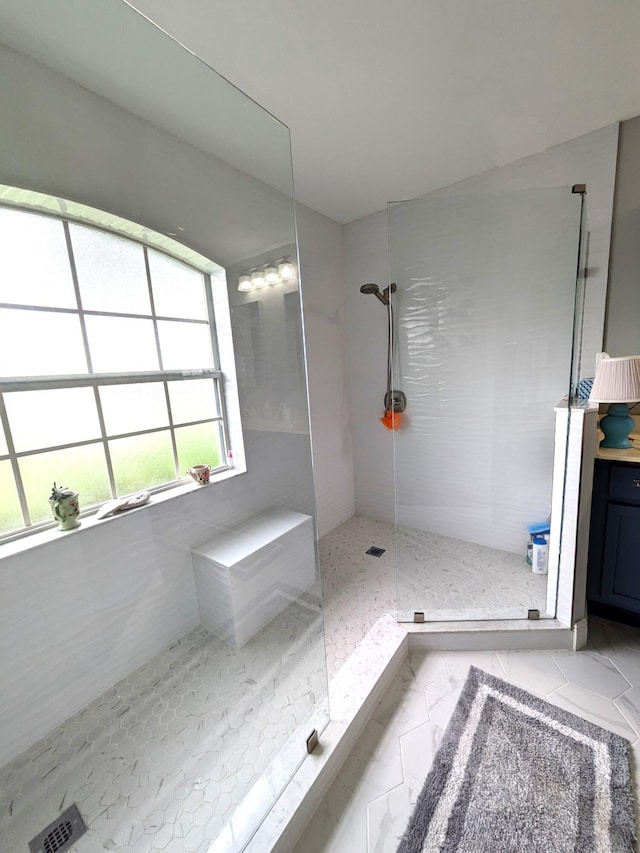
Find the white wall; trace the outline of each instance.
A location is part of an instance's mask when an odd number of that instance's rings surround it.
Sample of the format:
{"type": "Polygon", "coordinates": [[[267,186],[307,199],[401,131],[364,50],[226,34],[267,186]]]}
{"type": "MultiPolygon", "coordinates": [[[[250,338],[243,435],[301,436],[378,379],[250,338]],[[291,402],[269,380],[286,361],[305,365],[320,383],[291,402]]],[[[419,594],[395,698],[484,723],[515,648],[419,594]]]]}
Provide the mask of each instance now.
{"type": "Polygon", "coordinates": [[[384,413],[383,401],[386,388],[386,316],[384,308],[375,297],[359,294],[360,284],[377,281],[382,289],[388,281],[387,232],[386,212],[380,212],[344,226],[345,280],[347,328],[347,364],[348,386],[351,403],[351,418],[354,452],[355,514],[390,521],[394,521],[393,502],[393,435],[378,420],[384,413]]]}
{"type": "Polygon", "coordinates": [[[611,257],[605,338],[605,349],[612,357],[640,353],[640,116],[620,124],[620,139],[611,248],[611,257]]]}
{"type": "Polygon", "coordinates": [[[354,466],[350,416],[351,407],[347,392],[347,362],[346,295],[344,285],[342,226],[299,204],[297,210],[298,239],[302,274],[302,288],[306,349],[308,361],[308,375],[315,482],[319,536],[323,535],[352,516],[355,510],[354,466]]]}
{"type": "MultiPolygon", "coordinates": [[[[357,514],[393,521],[393,435],[379,423],[385,386],[385,313],[377,299],[359,294],[359,285],[373,280],[383,286],[388,282],[387,221],[386,212],[381,212],[345,226],[345,284],[347,291],[347,315],[349,386],[353,402],[354,457],[357,514]]],[[[601,348],[617,141],[617,124],[463,182],[469,193],[496,192],[542,187],[569,187],[577,183],[587,183],[587,203],[590,237],[590,258],[584,340],[584,375],[591,375],[586,363],[601,348]]],[[[432,447],[424,447],[426,455],[439,452],[432,447]]],[[[553,452],[553,437],[551,433],[549,443],[549,458],[553,452]]],[[[478,472],[470,469],[468,475],[471,483],[478,472]]],[[[415,458],[415,468],[420,470],[421,458],[415,458]]]]}
{"type": "MultiPolygon", "coordinates": [[[[294,233],[294,212],[291,197],[185,142],[176,135],[128,111],[28,57],[0,45],[0,113],[5,117],[0,138],[0,182],[84,203],[173,236],[223,266],[292,241],[294,233]]],[[[290,157],[288,130],[280,127],[282,156],[290,157]]],[[[260,112],[253,103],[247,109],[260,112]]],[[[234,124],[230,121],[229,134],[233,134],[234,124]]]]}

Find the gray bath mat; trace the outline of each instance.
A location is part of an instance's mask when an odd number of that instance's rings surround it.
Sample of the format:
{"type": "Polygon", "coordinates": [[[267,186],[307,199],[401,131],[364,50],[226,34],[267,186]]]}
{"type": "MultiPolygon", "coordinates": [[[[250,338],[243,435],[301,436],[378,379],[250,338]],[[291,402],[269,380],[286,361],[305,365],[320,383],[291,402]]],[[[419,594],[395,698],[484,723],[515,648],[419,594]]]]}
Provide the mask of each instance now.
{"type": "Polygon", "coordinates": [[[634,810],[629,759],[628,741],[471,666],[468,677],[397,853],[594,853],[630,853],[636,851],[634,810]]]}

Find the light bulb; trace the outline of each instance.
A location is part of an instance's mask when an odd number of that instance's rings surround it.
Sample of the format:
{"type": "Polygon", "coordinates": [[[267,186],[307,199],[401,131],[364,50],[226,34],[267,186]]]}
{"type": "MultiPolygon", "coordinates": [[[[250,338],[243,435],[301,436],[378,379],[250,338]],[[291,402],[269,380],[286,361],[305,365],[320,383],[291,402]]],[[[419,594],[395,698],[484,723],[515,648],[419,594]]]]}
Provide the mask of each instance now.
{"type": "Polygon", "coordinates": [[[274,265],[268,265],[264,271],[265,279],[268,285],[273,285],[278,284],[280,281],[278,270],[274,265]]]}
{"type": "Polygon", "coordinates": [[[264,273],[260,270],[256,270],[251,275],[251,280],[253,287],[258,289],[266,286],[266,282],[264,277],[264,273]]]}
{"type": "Polygon", "coordinates": [[[238,282],[238,291],[244,292],[252,290],[252,283],[251,276],[247,274],[244,274],[239,277],[238,282]]]}
{"type": "Polygon", "coordinates": [[[284,281],[288,281],[294,278],[295,274],[293,266],[289,261],[285,260],[279,264],[279,274],[283,282],[284,281]]]}

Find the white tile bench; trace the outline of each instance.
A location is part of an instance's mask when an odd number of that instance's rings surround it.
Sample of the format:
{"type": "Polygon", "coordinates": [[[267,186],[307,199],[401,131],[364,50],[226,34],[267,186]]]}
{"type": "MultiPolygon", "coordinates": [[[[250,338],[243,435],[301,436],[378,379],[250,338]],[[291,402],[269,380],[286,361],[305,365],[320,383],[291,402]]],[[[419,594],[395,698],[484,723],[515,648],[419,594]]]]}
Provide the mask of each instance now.
{"type": "Polygon", "coordinates": [[[288,510],[276,509],[253,518],[192,550],[194,574],[202,624],[237,648],[242,646],[279,613],[316,582],[316,569],[313,522],[310,516],[288,510]]]}

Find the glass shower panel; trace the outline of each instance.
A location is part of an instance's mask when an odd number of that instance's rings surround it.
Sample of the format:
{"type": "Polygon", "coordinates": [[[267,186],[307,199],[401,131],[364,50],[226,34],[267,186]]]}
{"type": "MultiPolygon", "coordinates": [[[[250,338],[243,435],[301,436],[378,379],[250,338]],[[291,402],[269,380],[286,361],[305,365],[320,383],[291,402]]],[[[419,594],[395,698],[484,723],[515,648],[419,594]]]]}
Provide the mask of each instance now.
{"type": "Polygon", "coordinates": [[[527,560],[529,525],[549,525],[554,444],[554,408],[570,390],[581,200],[569,187],[499,193],[466,191],[459,185],[413,201],[391,204],[388,209],[391,281],[398,285],[393,300],[396,323],[393,387],[406,393],[407,405],[400,428],[393,434],[395,477],[398,607],[400,621],[432,621],[527,618],[529,609],[552,618],[547,601],[547,575],[535,574],[527,560]]]}
{"type": "MultiPolygon", "coordinates": [[[[81,508],[108,500],[113,485],[126,494],[181,475],[176,489],[153,493],[148,505],[99,520],[87,512],[73,532],[47,531],[0,545],[0,789],[10,806],[0,816],[1,850],[16,853],[75,802],[89,830],[76,849],[156,851],[242,850],[307,755],[307,737],[328,723],[326,660],[315,534],[315,509],[299,286],[289,130],[124,2],[62,0],[50,5],[29,0],[1,13],[0,75],[9,82],[0,95],[4,119],[0,133],[0,208],[27,209],[57,223],[76,257],[65,283],[74,300],[88,280],[92,296],[81,325],[48,333],[65,315],[67,301],[44,302],[33,289],[34,314],[49,311],[37,330],[49,356],[36,365],[43,382],[60,373],[86,374],[85,341],[100,355],[90,367],[110,374],[97,382],[94,440],[63,430],[71,407],[46,407],[43,424],[55,419],[54,438],[70,447],[44,446],[12,466],[7,445],[0,446],[0,531],[3,535],[21,513],[13,470],[21,471],[27,504],[37,522],[52,518],[47,500],[53,481],[79,489],[81,508]],[[238,291],[239,277],[257,269],[277,268],[286,257],[296,275],[247,292],[238,291]],[[187,467],[204,462],[224,468],[209,485],[197,485],[184,475],[187,467]],[[112,263],[113,235],[131,250],[131,263],[112,263]],[[138,387],[133,415],[129,389],[138,387]],[[135,305],[122,297],[134,287],[135,305]]],[[[37,244],[18,261],[40,257],[37,244]]]]}

